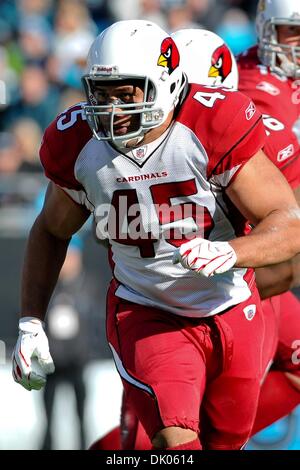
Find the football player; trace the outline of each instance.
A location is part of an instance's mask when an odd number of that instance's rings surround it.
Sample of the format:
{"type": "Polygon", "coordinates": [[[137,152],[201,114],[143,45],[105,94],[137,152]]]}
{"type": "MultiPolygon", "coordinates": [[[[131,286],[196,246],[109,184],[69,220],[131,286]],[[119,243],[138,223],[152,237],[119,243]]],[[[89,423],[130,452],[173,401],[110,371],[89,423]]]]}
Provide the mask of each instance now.
{"type": "MultiPolygon", "coordinates": [[[[299,103],[297,97],[297,83],[293,80],[300,75],[300,42],[300,7],[295,8],[295,2],[281,2],[272,0],[268,3],[258,4],[257,25],[259,45],[239,57],[240,75],[239,89],[251,97],[262,113],[264,123],[268,137],[264,149],[266,154],[284,174],[293,189],[299,203],[300,149],[296,134],[299,117],[299,103]],[[278,49],[277,34],[280,39],[280,50],[278,49]],[[277,59],[273,56],[279,51],[277,59]]],[[[258,269],[256,272],[259,290],[263,298],[268,298],[263,304],[268,326],[265,348],[270,351],[268,365],[271,369],[265,380],[261,391],[258,410],[253,430],[254,433],[289,413],[300,401],[300,362],[297,357],[300,340],[300,305],[298,299],[288,290],[299,277],[299,259],[294,259],[289,263],[284,263],[275,267],[258,269]],[[278,294],[287,292],[279,297],[269,298],[273,294],[278,294]]],[[[238,88],[238,75],[234,66],[235,62],[229,50],[222,58],[229,57],[226,78],[223,73],[216,83],[212,83],[211,69],[209,63],[214,63],[216,55],[215,50],[229,49],[214,33],[202,30],[181,30],[172,35],[178,46],[181,54],[183,67],[190,81],[210,85],[221,85],[231,88],[238,88]],[[199,66],[195,60],[199,56],[199,66]]]]}
{"type": "MultiPolygon", "coordinates": [[[[266,314],[268,330],[267,338],[269,342],[265,346],[269,350],[267,365],[271,369],[265,380],[260,395],[258,411],[254,425],[253,434],[291,411],[300,401],[299,384],[298,386],[300,362],[292,363],[292,357],[297,353],[295,346],[300,338],[300,303],[291,292],[282,296],[265,300],[263,306],[266,314]],[[291,388],[286,379],[291,379],[291,388]]],[[[281,111],[279,99],[284,100],[283,105],[292,100],[292,95],[295,91],[293,81],[283,80],[284,85],[277,104],[272,84],[266,81],[260,84],[262,65],[258,60],[256,47],[256,59],[253,71],[253,49],[251,52],[252,60],[245,60],[249,53],[241,57],[241,87],[245,93],[250,95],[261,109],[268,136],[264,149],[267,155],[285,175],[297,194],[299,155],[299,147],[291,125],[298,117],[298,103],[291,104],[293,120],[287,125],[276,125],[276,119],[263,112],[271,109],[276,116],[281,111]],[[280,146],[290,148],[289,142],[293,142],[294,157],[289,151],[280,153],[280,146]],[[281,156],[283,153],[289,161],[287,165],[281,156]]],[[[222,86],[234,89],[238,88],[238,74],[236,61],[231,52],[221,38],[212,32],[200,29],[184,29],[171,34],[180,51],[182,65],[190,83],[198,83],[210,86],[222,86]]],[[[291,264],[283,264],[271,269],[262,268],[258,270],[258,287],[263,297],[269,297],[271,292],[278,293],[286,291],[290,284],[291,274],[291,264]]],[[[122,414],[122,440],[124,448],[149,448],[149,443],[140,423],[135,420],[132,408],[124,400],[122,414]]],[[[272,81],[280,80],[277,72],[272,81]]],[[[259,6],[258,21],[262,11],[259,6]]],[[[285,120],[283,112],[281,120],[285,120]]],[[[260,47],[264,48],[262,40],[260,47]]]]}
{"type": "MultiPolygon", "coordinates": [[[[187,76],[189,83],[196,83],[206,85],[211,87],[220,86],[228,88],[237,89],[238,85],[238,73],[236,61],[231,51],[220,37],[216,34],[207,30],[201,29],[185,29],[174,32],[171,36],[175,41],[180,53],[181,65],[187,76]]],[[[142,426],[135,416],[132,406],[127,401],[124,394],[121,415],[121,426],[114,429],[113,434],[109,433],[95,442],[91,448],[99,450],[115,448],[142,450],[147,450],[151,449],[151,443],[142,426]],[[117,443],[114,438],[119,431],[119,440],[117,443]]]]}
{"type": "MultiPolygon", "coordinates": [[[[251,97],[263,116],[263,120],[268,137],[264,147],[265,153],[283,173],[294,190],[298,203],[300,203],[300,148],[297,136],[297,124],[299,120],[299,84],[296,80],[300,75],[300,5],[298,0],[260,0],[257,7],[256,26],[259,44],[238,57],[239,79],[239,90],[251,97]]],[[[299,259],[296,258],[289,263],[284,263],[273,269],[266,268],[258,270],[256,274],[261,294],[263,298],[282,293],[286,293],[263,301],[263,307],[268,315],[266,339],[269,343],[272,367],[263,384],[253,432],[258,431],[291,411],[300,401],[300,363],[299,359],[300,331],[300,302],[288,289],[299,279],[299,259]]]]}
{"type": "Polygon", "coordinates": [[[252,269],[288,260],[300,250],[300,222],[298,205],[286,180],[261,150],[265,143],[265,132],[260,113],[250,99],[236,91],[188,85],[180,64],[180,55],[174,40],[152,22],[134,20],[115,23],[96,38],[89,52],[87,73],[83,78],[88,104],[75,106],[58,116],[45,132],[40,154],[46,175],[51,179],[43,208],[30,233],[23,272],[20,332],[13,356],[13,372],[15,380],[29,390],[43,386],[45,378],[31,371],[31,358],[37,356],[46,372],[54,371],[42,322],[70,239],[92,213],[96,219],[98,236],[109,239],[114,277],[109,289],[107,307],[107,338],[128,399],[156,449],[211,449],[241,449],[249,437],[255,416],[261,381],[264,373],[263,348],[265,323],[252,269]],[[242,236],[246,219],[256,226],[248,236],[242,236]]]}

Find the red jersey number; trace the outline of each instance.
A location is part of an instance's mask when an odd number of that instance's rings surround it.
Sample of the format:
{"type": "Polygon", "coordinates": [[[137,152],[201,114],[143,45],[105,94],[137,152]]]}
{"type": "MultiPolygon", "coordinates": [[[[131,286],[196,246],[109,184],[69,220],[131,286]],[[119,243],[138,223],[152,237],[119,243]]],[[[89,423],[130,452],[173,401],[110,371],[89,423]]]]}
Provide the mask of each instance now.
{"type": "Polygon", "coordinates": [[[190,202],[179,204],[172,204],[171,199],[173,198],[188,197],[197,193],[197,189],[195,179],[191,180],[171,183],[163,183],[150,186],[150,190],[155,210],[158,218],[159,226],[148,232],[145,231],[137,191],[134,189],[116,190],[113,195],[112,202],[112,208],[109,215],[108,222],[108,231],[111,238],[117,242],[126,245],[139,247],[141,257],[145,258],[154,257],[155,253],[154,244],[162,234],[166,241],[177,248],[186,241],[197,236],[207,238],[214,226],[211,215],[206,207],[199,207],[195,202],[190,202]],[[176,228],[176,222],[186,220],[186,224],[181,223],[180,227],[186,225],[187,229],[184,234],[180,228],[176,228]],[[162,225],[164,226],[164,231],[160,230],[162,225]]]}
{"type": "Polygon", "coordinates": [[[266,133],[268,136],[272,133],[269,131],[281,131],[285,129],[285,125],[283,123],[269,115],[265,114],[263,114],[263,123],[266,129],[266,133]]]}
{"type": "Polygon", "coordinates": [[[223,100],[227,97],[226,96],[218,92],[212,92],[214,93],[208,92],[199,91],[194,94],[193,98],[197,101],[201,103],[203,105],[209,108],[212,108],[217,100],[223,100]]]}

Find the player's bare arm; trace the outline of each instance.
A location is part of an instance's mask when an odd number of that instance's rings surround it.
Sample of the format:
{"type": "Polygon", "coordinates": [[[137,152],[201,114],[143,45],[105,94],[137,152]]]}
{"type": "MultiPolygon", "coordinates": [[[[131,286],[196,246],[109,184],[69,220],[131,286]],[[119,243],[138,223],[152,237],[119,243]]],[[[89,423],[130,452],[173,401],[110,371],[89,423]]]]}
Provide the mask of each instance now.
{"type": "Polygon", "coordinates": [[[261,298],[265,299],[275,295],[278,295],[287,291],[300,285],[300,255],[298,254],[290,260],[276,265],[256,269],[256,282],[261,298]]]}
{"type": "Polygon", "coordinates": [[[292,287],[293,277],[293,272],[292,261],[287,261],[269,267],[257,268],[255,271],[256,278],[256,282],[259,292],[261,299],[266,299],[275,295],[278,295],[287,291],[292,287]]]}
{"type": "Polygon", "coordinates": [[[285,179],[280,172],[266,157],[262,152],[258,152],[243,168],[227,191],[228,196],[248,220],[254,224],[255,228],[250,235],[233,240],[229,243],[235,250],[237,257],[236,266],[260,267],[288,260],[300,251],[299,233],[300,225],[299,208],[295,196],[285,179]]]}
{"type": "Polygon", "coordinates": [[[46,375],[53,373],[55,368],[49,349],[48,340],[43,328],[43,320],[45,316],[49,301],[57,281],[66,253],[71,236],[79,229],[88,217],[89,212],[74,202],[55,184],[50,183],[47,192],[43,209],[33,225],[29,237],[25,255],[22,280],[21,317],[19,324],[19,334],[12,358],[13,367],[12,372],[15,381],[29,391],[33,389],[39,390],[46,384],[46,375]],[[33,367],[32,359],[38,359],[39,367],[33,367]]]}
{"type": "Polygon", "coordinates": [[[294,194],[298,204],[300,207],[300,186],[296,187],[294,190],[294,194]]]}
{"type": "MultiPolygon", "coordinates": [[[[281,294],[292,288],[300,285],[300,255],[298,254],[291,259],[291,260],[280,263],[279,264],[256,269],[256,283],[262,299],[268,298],[272,296],[281,294]]],[[[299,206],[300,204],[300,187],[298,187],[293,191],[299,206]]]]}
{"type": "Polygon", "coordinates": [[[61,268],[65,258],[67,248],[71,237],[84,223],[90,214],[88,210],[77,204],[67,196],[65,192],[53,183],[50,183],[47,192],[43,209],[32,227],[28,241],[24,262],[22,282],[21,316],[34,316],[43,320],[45,315],[50,298],[53,291],[61,268]]]}
{"type": "Polygon", "coordinates": [[[300,224],[299,207],[293,192],[284,177],[263,152],[259,151],[243,167],[235,179],[225,192],[238,209],[255,227],[249,235],[236,238],[227,242],[211,241],[198,237],[182,245],[174,252],[173,263],[181,263],[184,267],[207,277],[217,274],[221,274],[229,270],[233,267],[250,267],[257,268],[287,261],[300,252],[300,245],[299,238],[300,224]]]}

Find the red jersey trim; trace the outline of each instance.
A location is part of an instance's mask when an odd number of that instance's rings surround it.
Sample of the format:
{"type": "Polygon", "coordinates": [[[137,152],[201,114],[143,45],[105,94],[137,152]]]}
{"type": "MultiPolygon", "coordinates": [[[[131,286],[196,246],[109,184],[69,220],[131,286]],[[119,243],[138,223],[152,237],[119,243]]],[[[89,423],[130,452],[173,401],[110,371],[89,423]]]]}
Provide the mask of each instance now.
{"type": "MultiPolygon", "coordinates": [[[[216,171],[216,170],[222,163],[224,159],[234,151],[234,149],[238,147],[238,146],[253,130],[262,120],[262,116],[260,116],[257,120],[247,132],[241,137],[239,141],[235,143],[231,149],[222,157],[221,158],[215,166],[210,172],[207,176],[207,179],[210,179],[216,171]]],[[[263,147],[259,147],[257,150],[258,152],[258,150],[263,147]]],[[[256,151],[255,153],[254,152],[252,156],[255,155],[256,151]]],[[[241,167],[239,170],[240,171],[241,167]]],[[[234,177],[236,176],[235,174],[234,177]]]]}
{"type": "Polygon", "coordinates": [[[68,189],[78,190],[82,190],[83,186],[79,183],[75,177],[74,172],[74,162],[63,161],[60,166],[59,162],[52,157],[52,153],[46,138],[45,136],[40,150],[40,160],[43,167],[45,175],[52,181],[61,187],[64,187],[68,189]],[[61,174],[68,175],[68,177],[62,176],[61,178],[61,174]],[[49,167],[51,167],[51,172],[49,167]]]}

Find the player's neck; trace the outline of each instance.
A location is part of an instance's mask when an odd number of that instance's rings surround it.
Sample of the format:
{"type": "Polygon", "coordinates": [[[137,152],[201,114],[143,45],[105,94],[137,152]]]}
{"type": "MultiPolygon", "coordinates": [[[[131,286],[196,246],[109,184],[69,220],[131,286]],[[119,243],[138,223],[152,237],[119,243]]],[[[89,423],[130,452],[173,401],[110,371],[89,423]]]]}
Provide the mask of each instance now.
{"type": "Polygon", "coordinates": [[[130,147],[134,148],[139,147],[143,145],[149,144],[153,142],[163,135],[168,128],[171,124],[173,120],[174,114],[174,110],[172,110],[169,114],[165,122],[160,126],[156,128],[152,129],[148,132],[145,135],[142,141],[141,141],[136,145],[134,141],[134,145],[130,145],[130,141],[127,145],[127,148],[130,149],[130,147]]]}

